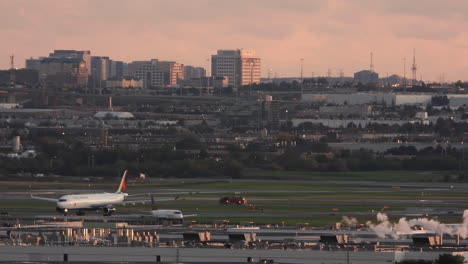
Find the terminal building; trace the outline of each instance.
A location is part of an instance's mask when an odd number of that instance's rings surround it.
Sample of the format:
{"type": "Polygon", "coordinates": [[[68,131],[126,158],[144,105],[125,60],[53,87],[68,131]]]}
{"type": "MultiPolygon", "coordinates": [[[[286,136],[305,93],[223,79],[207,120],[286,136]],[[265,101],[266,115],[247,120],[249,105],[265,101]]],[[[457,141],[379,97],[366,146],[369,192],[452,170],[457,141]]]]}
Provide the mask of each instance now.
{"type": "Polygon", "coordinates": [[[348,93],[346,94],[342,93],[333,94],[321,93],[305,94],[301,97],[303,102],[309,102],[329,104],[338,105],[355,105],[372,104],[392,106],[393,105],[426,105],[430,103],[433,95],[431,94],[408,94],[386,93],[374,93],[370,92],[368,93],[348,93]]]}
{"type": "MultiPolygon", "coordinates": [[[[337,105],[385,105],[389,106],[408,105],[420,105],[425,106],[431,104],[433,97],[441,96],[440,94],[428,93],[392,93],[365,92],[361,93],[318,93],[302,94],[302,102],[319,103],[337,105]]],[[[468,94],[448,94],[446,95],[449,100],[449,106],[454,107],[460,107],[468,104],[468,94]]]]}

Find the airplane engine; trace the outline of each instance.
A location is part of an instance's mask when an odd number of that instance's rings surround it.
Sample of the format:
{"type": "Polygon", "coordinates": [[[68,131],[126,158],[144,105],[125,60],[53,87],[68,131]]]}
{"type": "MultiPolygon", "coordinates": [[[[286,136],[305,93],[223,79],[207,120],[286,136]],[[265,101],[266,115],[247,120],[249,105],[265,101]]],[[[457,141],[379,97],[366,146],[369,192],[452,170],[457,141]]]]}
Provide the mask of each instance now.
{"type": "Polygon", "coordinates": [[[56,211],[58,212],[66,215],[68,212],[68,211],[69,210],[65,209],[59,207],[56,207],[56,211]]]}
{"type": "Polygon", "coordinates": [[[106,216],[111,216],[113,212],[117,211],[116,210],[115,208],[111,207],[103,207],[103,215],[106,216]]]}

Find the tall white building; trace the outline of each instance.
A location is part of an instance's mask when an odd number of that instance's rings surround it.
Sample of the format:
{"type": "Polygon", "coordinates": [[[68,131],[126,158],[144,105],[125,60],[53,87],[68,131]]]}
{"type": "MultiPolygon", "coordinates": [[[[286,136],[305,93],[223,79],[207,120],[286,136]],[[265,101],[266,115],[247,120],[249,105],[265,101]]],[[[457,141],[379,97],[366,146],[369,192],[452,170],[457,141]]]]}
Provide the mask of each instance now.
{"type": "Polygon", "coordinates": [[[170,86],[177,85],[179,81],[184,79],[184,65],[180,63],[175,63],[171,65],[169,71],[169,84],[170,86]]]}
{"type": "Polygon", "coordinates": [[[168,86],[172,86],[177,85],[178,80],[183,80],[184,78],[184,65],[180,63],[178,63],[174,61],[159,61],[159,70],[163,73],[164,81],[164,85],[168,86]]]}
{"type": "Polygon", "coordinates": [[[241,85],[248,85],[252,83],[260,83],[260,75],[261,71],[260,58],[254,56],[254,55],[253,51],[243,50],[241,50],[241,85]]]}

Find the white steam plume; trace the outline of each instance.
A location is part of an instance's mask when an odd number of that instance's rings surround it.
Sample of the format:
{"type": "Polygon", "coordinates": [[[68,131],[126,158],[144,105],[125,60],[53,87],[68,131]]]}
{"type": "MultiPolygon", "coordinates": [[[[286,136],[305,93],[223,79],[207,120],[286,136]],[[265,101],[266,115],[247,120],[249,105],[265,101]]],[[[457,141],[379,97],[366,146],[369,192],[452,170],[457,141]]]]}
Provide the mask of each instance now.
{"type": "Polygon", "coordinates": [[[371,230],[375,232],[378,237],[383,238],[389,236],[395,239],[399,239],[401,234],[411,234],[414,226],[419,226],[423,227],[426,231],[435,233],[440,235],[445,234],[451,235],[455,235],[459,234],[462,239],[468,238],[468,210],[465,210],[463,216],[463,222],[458,225],[450,225],[450,226],[433,219],[421,218],[407,220],[406,218],[400,218],[397,223],[391,223],[388,218],[387,214],[379,213],[377,215],[377,219],[378,223],[374,224],[369,221],[366,224],[371,230]]]}
{"type": "Polygon", "coordinates": [[[342,218],[343,220],[349,227],[354,226],[358,224],[358,220],[356,218],[352,217],[343,216],[342,218]]]}

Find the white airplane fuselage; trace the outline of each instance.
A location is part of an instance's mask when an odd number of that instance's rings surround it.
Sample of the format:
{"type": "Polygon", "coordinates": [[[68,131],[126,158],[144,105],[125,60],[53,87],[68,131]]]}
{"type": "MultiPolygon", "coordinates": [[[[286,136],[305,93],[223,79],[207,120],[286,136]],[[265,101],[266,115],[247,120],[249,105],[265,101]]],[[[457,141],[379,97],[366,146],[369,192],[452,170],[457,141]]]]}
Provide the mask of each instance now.
{"type": "Polygon", "coordinates": [[[183,220],[184,217],[181,211],[179,210],[161,209],[157,209],[159,210],[152,210],[151,213],[152,216],[158,218],[162,219],[175,220],[183,220]]]}
{"type": "Polygon", "coordinates": [[[127,194],[125,193],[101,193],[97,194],[85,194],[65,195],[59,198],[56,204],[57,208],[64,210],[84,210],[95,209],[123,202],[127,194]]]}

